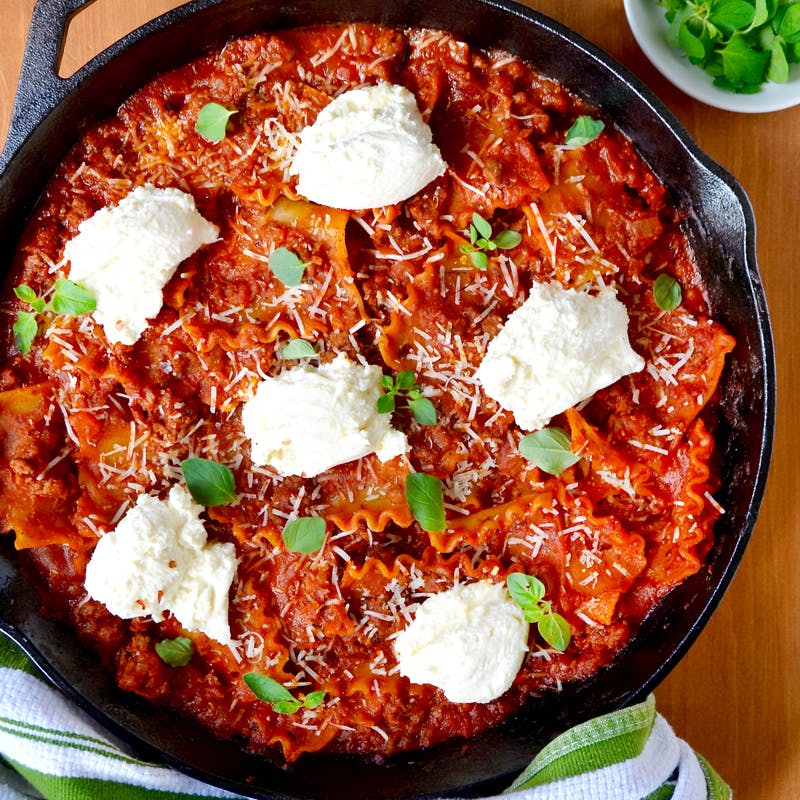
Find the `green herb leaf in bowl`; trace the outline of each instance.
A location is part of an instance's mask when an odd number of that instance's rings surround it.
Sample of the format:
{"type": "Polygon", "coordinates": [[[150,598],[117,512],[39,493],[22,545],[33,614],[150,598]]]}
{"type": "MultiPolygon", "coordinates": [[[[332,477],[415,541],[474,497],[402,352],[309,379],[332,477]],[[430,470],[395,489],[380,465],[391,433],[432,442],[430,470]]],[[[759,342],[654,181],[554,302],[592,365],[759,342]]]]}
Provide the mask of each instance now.
{"type": "Polygon", "coordinates": [[[758,93],[765,82],[784,83],[790,79],[790,64],[800,60],[800,53],[795,45],[800,41],[800,3],[774,0],[658,0],[666,10],[666,18],[670,25],[666,40],[674,48],[682,50],[689,60],[713,77],[715,86],[731,92],[749,94],[758,93]]]}

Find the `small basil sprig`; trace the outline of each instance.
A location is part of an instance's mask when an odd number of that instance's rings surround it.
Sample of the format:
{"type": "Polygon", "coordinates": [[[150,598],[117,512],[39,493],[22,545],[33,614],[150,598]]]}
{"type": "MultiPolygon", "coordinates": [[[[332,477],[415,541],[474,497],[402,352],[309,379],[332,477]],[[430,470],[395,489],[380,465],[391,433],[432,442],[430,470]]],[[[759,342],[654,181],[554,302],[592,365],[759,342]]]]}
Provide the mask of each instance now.
{"type": "Polygon", "coordinates": [[[275,277],[288,287],[294,287],[300,285],[302,281],[305,269],[311,262],[309,261],[303,261],[293,252],[285,247],[278,247],[270,255],[268,260],[269,266],[275,277]]]}
{"type": "Polygon", "coordinates": [[[243,675],[244,681],[257,698],[271,704],[273,711],[283,714],[293,714],[302,707],[310,710],[316,708],[324,701],[325,691],[317,691],[309,693],[301,700],[297,699],[282,684],[275,680],[259,673],[251,672],[243,675]]]}
{"type": "Polygon", "coordinates": [[[318,355],[312,344],[303,339],[297,338],[292,338],[282,350],[279,357],[284,360],[288,360],[312,358],[318,355]]]}
{"type": "Polygon", "coordinates": [[[597,139],[604,129],[605,125],[601,120],[597,120],[587,116],[579,116],[565,134],[565,144],[569,147],[581,147],[586,145],[597,139]]]}
{"type": "Polygon", "coordinates": [[[217,143],[225,138],[231,116],[238,111],[229,109],[222,105],[215,102],[209,102],[202,107],[198,114],[195,126],[195,131],[206,140],[217,143]]]}
{"type": "Polygon", "coordinates": [[[655,280],[652,289],[655,302],[661,310],[667,311],[671,311],[678,307],[682,301],[682,292],[681,287],[677,280],[665,273],[661,273],[655,280]]]}
{"type": "Polygon", "coordinates": [[[377,400],[377,412],[382,413],[390,413],[396,409],[396,400],[398,396],[406,398],[408,406],[417,422],[422,425],[436,425],[438,418],[436,408],[432,402],[423,396],[420,388],[416,385],[414,372],[410,370],[403,370],[394,378],[390,375],[384,374],[381,379],[382,394],[377,400]]]}
{"type": "Polygon", "coordinates": [[[235,481],[233,473],[227,466],[208,459],[193,457],[183,461],[181,465],[186,485],[195,501],[203,506],[210,507],[231,503],[236,501],[235,481]]]}
{"type": "Polygon", "coordinates": [[[507,586],[510,595],[523,611],[525,619],[528,623],[536,624],[540,636],[553,648],[562,652],[567,649],[571,636],[571,631],[568,623],[561,615],[552,610],[552,602],[544,599],[545,585],[536,577],[519,573],[512,573],[507,578],[507,586]]]}
{"type": "Polygon", "coordinates": [[[566,431],[557,427],[548,427],[527,435],[520,441],[519,448],[521,455],[547,473],[557,475],[578,461],[579,457],[572,452],[570,439],[566,431]]]}
{"type": "Polygon", "coordinates": [[[406,499],[413,516],[423,529],[429,532],[440,532],[445,530],[446,524],[442,482],[434,476],[423,473],[412,473],[405,477],[405,493],[406,499]]]}
{"type": "Polygon", "coordinates": [[[485,270],[488,266],[488,259],[487,252],[499,249],[503,250],[512,249],[521,243],[521,236],[517,231],[508,229],[502,230],[493,236],[492,224],[475,212],[468,230],[470,245],[462,245],[460,249],[462,253],[469,255],[473,265],[479,269],[485,270]]]}
{"type": "Polygon", "coordinates": [[[155,650],[157,654],[163,662],[172,667],[178,667],[185,666],[191,659],[194,653],[194,644],[188,637],[178,637],[173,639],[166,639],[155,644],[155,650]]]}
{"type": "Polygon", "coordinates": [[[283,541],[290,552],[309,554],[316,552],[323,546],[326,534],[326,523],[322,517],[314,516],[310,517],[300,517],[286,524],[282,533],[283,541]]]}
{"type": "Polygon", "coordinates": [[[35,293],[29,286],[23,284],[14,288],[15,295],[21,300],[29,305],[32,311],[19,311],[13,327],[16,349],[24,355],[29,352],[32,342],[38,331],[37,315],[49,311],[59,314],[78,316],[96,310],[96,299],[88,290],[68,279],[60,278],[55,281],[52,298],[49,302],[35,293]]]}

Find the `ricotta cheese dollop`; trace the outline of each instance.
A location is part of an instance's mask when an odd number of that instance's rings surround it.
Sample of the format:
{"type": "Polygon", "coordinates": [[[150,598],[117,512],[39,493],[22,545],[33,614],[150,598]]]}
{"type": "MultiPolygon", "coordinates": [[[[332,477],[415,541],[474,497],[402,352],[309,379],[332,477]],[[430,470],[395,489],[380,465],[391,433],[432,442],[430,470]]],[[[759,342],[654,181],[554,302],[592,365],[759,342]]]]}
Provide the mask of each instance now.
{"type": "Polygon", "coordinates": [[[446,164],[432,139],[431,129],[423,120],[413,94],[404,87],[385,82],[348,91],[337,97],[320,112],[315,122],[300,132],[300,141],[289,172],[299,177],[297,190],[311,201],[341,209],[365,209],[394,204],[411,197],[446,170],[446,164]]]}
{"type": "Polygon", "coordinates": [[[90,597],[104,604],[111,613],[125,619],[150,615],[155,622],[162,621],[167,610],[188,630],[199,631],[226,645],[231,639],[228,617],[228,593],[237,568],[234,544],[228,543],[207,543],[207,535],[200,515],[203,509],[182,485],[174,485],[165,501],[147,494],[140,495],[135,505],[125,515],[114,530],[104,535],[97,544],[86,569],[85,587],[90,597]]]}
{"type": "Polygon", "coordinates": [[[377,401],[381,394],[381,369],[375,365],[361,366],[340,353],[333,361],[319,366],[300,365],[260,382],[252,399],[243,404],[242,419],[245,433],[251,441],[251,459],[255,465],[269,465],[283,475],[315,476],[334,466],[354,460],[375,452],[381,461],[387,461],[408,451],[406,435],[390,427],[391,415],[377,413],[377,401]]]}
{"type": "Polygon", "coordinates": [[[423,602],[412,622],[395,638],[394,649],[399,662],[399,672],[417,684],[430,684],[442,689],[448,701],[462,703],[470,702],[487,703],[505,693],[511,686],[521,666],[528,649],[529,626],[520,607],[509,596],[504,585],[479,580],[470,584],[457,584],[447,591],[434,595],[423,602]]]}
{"type": "Polygon", "coordinates": [[[174,188],[159,189],[149,184],[136,188],[115,206],[103,208],[79,225],[78,234],[65,245],[64,256],[70,263],[69,278],[90,291],[98,301],[92,317],[103,327],[109,342],[133,345],[146,328],[149,320],[157,315],[163,303],[162,290],[181,263],[199,248],[216,240],[219,234],[218,228],[203,218],[197,210],[193,196],[174,188]]]}
{"type": "Polygon", "coordinates": [[[509,316],[503,328],[490,343],[476,374],[486,394],[512,413],[521,429],[535,430],[545,426],[552,417],[568,409],[627,374],[640,371],[646,362],[631,348],[628,338],[628,312],[611,288],[604,288],[596,295],[563,287],[554,282],[545,284],[534,283],[525,302],[509,316]]]}

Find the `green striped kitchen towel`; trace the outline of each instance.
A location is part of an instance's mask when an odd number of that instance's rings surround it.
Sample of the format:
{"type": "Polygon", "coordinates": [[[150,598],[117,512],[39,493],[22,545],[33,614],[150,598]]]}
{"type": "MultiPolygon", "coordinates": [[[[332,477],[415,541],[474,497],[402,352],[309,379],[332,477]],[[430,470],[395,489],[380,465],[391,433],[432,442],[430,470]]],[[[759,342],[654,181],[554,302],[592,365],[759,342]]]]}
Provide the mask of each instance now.
{"type": "MultiPolygon", "coordinates": [[[[195,798],[235,798],[231,794],[199,782],[166,767],[132,758],[104,731],[49,684],[15,643],[0,637],[0,800],[145,800],[191,800],[195,798]]],[[[570,730],[547,745],[502,796],[502,800],[731,800],[731,791],[707,763],[678,738],[656,710],[652,695],[645,702],[589,721],[570,730]]]]}

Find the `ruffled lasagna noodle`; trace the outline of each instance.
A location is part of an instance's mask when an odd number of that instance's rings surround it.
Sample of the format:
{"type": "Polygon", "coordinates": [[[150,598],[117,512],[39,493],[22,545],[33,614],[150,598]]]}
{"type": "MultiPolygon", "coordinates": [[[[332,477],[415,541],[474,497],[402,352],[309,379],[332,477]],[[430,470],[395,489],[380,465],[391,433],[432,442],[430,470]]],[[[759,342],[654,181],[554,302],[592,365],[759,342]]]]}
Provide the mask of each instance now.
{"type": "Polygon", "coordinates": [[[527,697],[590,675],[610,661],[666,592],[701,568],[719,513],[711,408],[731,337],[709,315],[704,286],[666,191],[612,124],[589,147],[564,148],[564,133],[579,115],[598,113],[509,53],[480,51],[444,33],[357,24],[252,35],[150,83],[124,103],[116,116],[84,134],[52,179],[23,237],[11,280],[45,295],[65,268],[62,250],[82,221],[146,183],[190,192],[203,216],[220,228],[220,239],[186,259],[164,289],[164,306],[134,346],[110,345],[91,317],[50,314],[26,357],[14,350],[11,323],[21,303],[6,295],[5,360],[0,380],[0,518],[44,592],[49,609],[72,623],[125,689],[183,710],[222,737],[236,737],[254,752],[280,752],[288,761],[317,750],[388,754],[474,734],[510,715],[527,697]],[[490,341],[536,281],[556,281],[566,288],[612,285],[629,312],[631,344],[647,365],[556,418],[581,460],[556,478],[539,470],[518,453],[521,432],[510,415],[484,394],[474,375],[490,341]],[[239,566],[230,597],[231,647],[182,628],[174,618],[119,620],[83,591],[84,570],[99,537],[112,529],[143,492],[164,497],[190,454],[225,463],[234,471],[239,502],[206,509],[208,539],[235,543],[239,566]],[[392,423],[409,436],[409,455],[382,464],[373,454],[304,480],[253,465],[239,415],[259,380],[287,368],[278,353],[290,338],[305,338],[327,362],[340,353],[390,374],[412,369],[439,411],[438,425],[422,426],[400,405],[392,423]],[[400,675],[391,642],[425,598],[460,581],[501,581],[518,569],[539,577],[573,634],[565,653],[554,651],[531,630],[528,655],[510,691],[488,704],[452,704],[433,686],[413,684],[400,675]],[[336,94],[382,80],[411,89],[448,166],[447,172],[405,203],[360,213],[321,207],[298,195],[289,168],[299,133],[336,94]],[[413,520],[403,490],[410,471],[434,473],[444,484],[447,530],[429,535],[413,520]],[[280,715],[253,695],[241,678],[253,670],[305,692],[323,689],[327,701],[316,708],[280,715]],[[475,269],[461,251],[474,212],[523,237],[517,249],[492,253],[486,270],[475,269]],[[288,551],[280,535],[287,519],[314,514],[326,519],[328,541],[312,556],[288,551]],[[212,101],[237,110],[226,138],[214,145],[194,132],[198,111],[212,101]],[[267,257],[282,246],[309,262],[302,285],[290,289],[272,276],[267,257]],[[170,668],[154,653],[155,642],[180,635],[192,638],[197,653],[184,668],[170,668]],[[653,301],[652,282],[665,271],[683,286],[683,303],[670,313],[653,301]]]}

